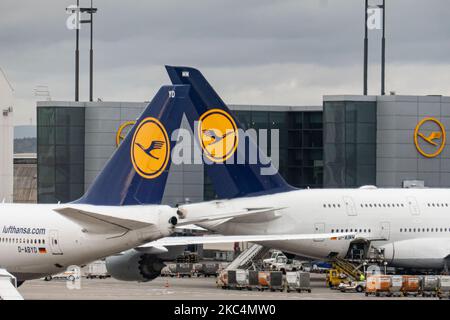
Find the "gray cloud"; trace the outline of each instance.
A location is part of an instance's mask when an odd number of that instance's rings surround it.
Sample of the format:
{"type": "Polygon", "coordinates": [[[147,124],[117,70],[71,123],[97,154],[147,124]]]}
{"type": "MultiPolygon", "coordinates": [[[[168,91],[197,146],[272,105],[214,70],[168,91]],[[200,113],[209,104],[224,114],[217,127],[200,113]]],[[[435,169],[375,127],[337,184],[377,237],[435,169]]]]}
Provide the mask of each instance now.
{"type": "MultiPolygon", "coordinates": [[[[107,100],[148,100],[160,85],[169,82],[163,68],[163,64],[181,64],[199,66],[221,93],[226,101],[244,104],[266,103],[281,104],[320,104],[323,93],[361,93],[363,28],[363,0],[243,0],[198,0],[182,1],[166,0],[140,1],[96,0],[94,4],[100,8],[95,19],[95,95],[107,100]]],[[[54,99],[73,99],[74,32],[65,28],[66,15],[63,9],[76,1],[28,0],[2,0],[0,4],[0,64],[7,72],[16,90],[18,123],[26,122],[34,113],[35,98],[31,90],[40,84],[48,85],[54,99]]],[[[387,2],[387,89],[403,93],[433,93],[450,94],[447,84],[450,64],[450,2],[443,0],[397,0],[387,2]]],[[[370,35],[371,91],[376,94],[379,84],[380,31],[372,31],[370,35]]],[[[81,30],[82,38],[82,98],[87,97],[88,43],[88,26],[81,30]]],[[[85,6],[90,2],[81,0],[85,6]]]]}

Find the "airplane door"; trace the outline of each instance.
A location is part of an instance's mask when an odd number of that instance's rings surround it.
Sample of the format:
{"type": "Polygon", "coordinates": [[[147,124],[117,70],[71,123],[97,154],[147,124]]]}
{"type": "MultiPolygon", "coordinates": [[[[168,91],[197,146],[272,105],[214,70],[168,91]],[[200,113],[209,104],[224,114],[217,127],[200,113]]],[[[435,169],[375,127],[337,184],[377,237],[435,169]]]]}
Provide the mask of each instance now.
{"type": "Polygon", "coordinates": [[[49,233],[50,243],[50,247],[53,255],[62,255],[63,253],[60,247],[59,238],[59,234],[57,230],[50,230],[49,233]]]}
{"type": "Polygon", "coordinates": [[[407,198],[409,209],[412,215],[420,215],[420,210],[417,201],[414,197],[407,197],[407,198]]]}
{"type": "Polygon", "coordinates": [[[390,222],[381,222],[380,225],[380,237],[386,240],[389,240],[390,234],[390,222]]]}
{"type": "Polygon", "coordinates": [[[355,204],[352,198],[347,196],[344,196],[343,198],[346,209],[347,215],[352,216],[356,216],[357,214],[355,204]]]}
{"type": "MultiPolygon", "coordinates": [[[[314,228],[314,233],[317,234],[325,233],[325,223],[315,223],[314,228]]],[[[319,242],[324,241],[324,239],[314,239],[315,242],[319,242]]]]}

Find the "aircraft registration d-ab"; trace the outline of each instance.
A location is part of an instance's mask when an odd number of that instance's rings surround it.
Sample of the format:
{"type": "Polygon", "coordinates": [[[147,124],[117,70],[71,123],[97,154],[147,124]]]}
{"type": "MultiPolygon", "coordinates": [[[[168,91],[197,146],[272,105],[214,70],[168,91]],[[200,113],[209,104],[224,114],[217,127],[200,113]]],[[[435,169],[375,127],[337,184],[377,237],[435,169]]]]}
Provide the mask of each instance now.
{"type": "MultiPolygon", "coordinates": [[[[261,210],[235,210],[225,213],[198,215],[196,219],[191,219],[180,216],[177,209],[161,204],[163,194],[171,162],[170,153],[174,146],[169,136],[180,126],[184,110],[193,108],[189,98],[190,85],[163,86],[139,118],[120,146],[111,157],[86,193],[79,199],[71,203],[63,204],[0,204],[0,299],[22,299],[16,287],[20,286],[24,281],[58,273],[73,265],[81,266],[98,259],[122,252],[127,254],[119,256],[119,266],[124,268],[140,276],[139,280],[153,279],[162,268],[155,257],[169,251],[163,246],[178,245],[168,241],[149,246],[149,242],[171,235],[175,230],[175,226],[184,226],[201,222],[230,219],[253,213],[257,213],[261,210]],[[136,271],[130,264],[133,260],[136,264],[136,271]]],[[[330,235],[293,235],[284,235],[285,239],[322,238],[330,235]]],[[[263,241],[275,239],[267,235],[260,237],[242,237],[250,241],[257,239],[263,241]]],[[[234,237],[224,237],[223,241],[236,241],[234,237]]],[[[202,237],[203,241],[207,242],[209,237],[202,237]]],[[[200,240],[195,237],[192,241],[200,240]]]]}

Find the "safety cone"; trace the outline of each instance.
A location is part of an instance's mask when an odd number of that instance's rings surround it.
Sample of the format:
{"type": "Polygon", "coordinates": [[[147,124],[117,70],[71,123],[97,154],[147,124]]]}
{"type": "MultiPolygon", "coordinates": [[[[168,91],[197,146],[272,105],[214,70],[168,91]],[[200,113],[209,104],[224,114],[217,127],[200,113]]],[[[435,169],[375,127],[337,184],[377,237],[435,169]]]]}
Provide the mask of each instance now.
{"type": "Polygon", "coordinates": [[[165,286],[167,288],[171,287],[170,286],[168,279],[166,279],[165,286]]]}

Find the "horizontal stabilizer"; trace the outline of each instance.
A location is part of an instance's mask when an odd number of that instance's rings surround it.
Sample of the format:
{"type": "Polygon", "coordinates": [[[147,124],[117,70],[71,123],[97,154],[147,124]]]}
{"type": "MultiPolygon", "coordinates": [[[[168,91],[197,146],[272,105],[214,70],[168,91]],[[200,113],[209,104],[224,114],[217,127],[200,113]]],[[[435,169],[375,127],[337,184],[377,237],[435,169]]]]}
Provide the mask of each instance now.
{"type": "Polygon", "coordinates": [[[66,207],[65,208],[55,209],[54,210],[63,216],[83,227],[88,233],[101,234],[106,234],[123,233],[132,230],[140,229],[148,226],[151,224],[144,219],[139,217],[133,217],[134,219],[130,219],[133,215],[127,212],[125,212],[127,219],[116,213],[106,214],[89,211],[80,208],[66,207]]]}
{"type": "Polygon", "coordinates": [[[166,237],[146,244],[140,247],[158,247],[165,246],[163,247],[173,246],[197,244],[233,243],[236,242],[254,242],[256,243],[268,241],[282,241],[305,240],[349,240],[354,238],[355,234],[353,233],[326,233],[322,234],[291,234],[269,235],[244,235],[222,236],[197,236],[175,237],[166,237]]]}
{"type": "Polygon", "coordinates": [[[274,211],[284,209],[282,208],[275,208],[266,208],[246,209],[238,211],[233,212],[229,212],[200,217],[196,217],[189,219],[183,219],[178,221],[177,227],[193,224],[208,222],[213,221],[224,220],[228,221],[243,218],[247,220],[255,220],[252,222],[258,222],[267,221],[267,214],[274,214],[274,211]],[[258,221],[258,217],[263,220],[258,221]]]}

